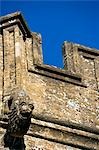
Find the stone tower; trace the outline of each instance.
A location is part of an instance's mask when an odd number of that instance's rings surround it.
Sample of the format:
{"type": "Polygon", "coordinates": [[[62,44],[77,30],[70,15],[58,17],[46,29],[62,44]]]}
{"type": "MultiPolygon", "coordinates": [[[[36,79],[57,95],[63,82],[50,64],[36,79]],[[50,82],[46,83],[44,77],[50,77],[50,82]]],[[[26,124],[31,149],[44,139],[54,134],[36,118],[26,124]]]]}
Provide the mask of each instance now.
{"type": "Polygon", "coordinates": [[[43,63],[42,48],[42,42],[41,35],[37,33],[30,31],[21,13],[17,12],[12,14],[7,15],[0,18],[0,127],[0,137],[2,137],[5,132],[5,129],[7,125],[7,121],[6,116],[8,109],[8,99],[12,92],[14,90],[18,87],[24,89],[33,101],[34,105],[33,118],[32,116],[31,122],[32,122],[28,132],[25,136],[25,140],[26,148],[28,150],[75,150],[83,149],[88,150],[99,150],[99,51],[95,49],[72,43],[64,41],[62,49],[63,55],[64,69],[60,69],[52,66],[47,65],[43,63]]]}

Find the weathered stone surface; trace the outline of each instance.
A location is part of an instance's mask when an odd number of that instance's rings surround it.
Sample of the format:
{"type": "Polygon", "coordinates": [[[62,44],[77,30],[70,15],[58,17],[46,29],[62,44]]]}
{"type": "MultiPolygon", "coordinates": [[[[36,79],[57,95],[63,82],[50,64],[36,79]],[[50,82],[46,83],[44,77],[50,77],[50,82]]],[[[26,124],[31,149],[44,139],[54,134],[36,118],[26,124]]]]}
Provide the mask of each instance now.
{"type": "Polygon", "coordinates": [[[70,146],[62,145],[64,144],[59,144],[54,142],[50,142],[47,140],[37,138],[28,136],[25,136],[25,141],[27,144],[27,149],[30,150],[81,150],[78,148],[74,148],[70,146]]]}
{"type": "Polygon", "coordinates": [[[1,127],[0,131],[0,136],[2,137],[5,131],[4,130],[6,127],[7,122],[5,114],[8,112],[7,105],[8,107],[8,100],[12,92],[17,88],[21,88],[25,90],[31,99],[34,104],[34,107],[32,123],[30,129],[25,137],[25,142],[28,150],[36,149],[41,150],[72,150],[80,149],[99,150],[99,85],[99,51],[92,48],[90,48],[80,45],[64,41],[63,49],[64,69],[60,69],[55,67],[43,64],[42,47],[42,42],[40,34],[34,32],[30,32],[21,14],[19,13],[15,13],[1,18],[1,28],[2,32],[0,34],[0,99],[0,111],[1,117],[0,123],[1,127]]]}

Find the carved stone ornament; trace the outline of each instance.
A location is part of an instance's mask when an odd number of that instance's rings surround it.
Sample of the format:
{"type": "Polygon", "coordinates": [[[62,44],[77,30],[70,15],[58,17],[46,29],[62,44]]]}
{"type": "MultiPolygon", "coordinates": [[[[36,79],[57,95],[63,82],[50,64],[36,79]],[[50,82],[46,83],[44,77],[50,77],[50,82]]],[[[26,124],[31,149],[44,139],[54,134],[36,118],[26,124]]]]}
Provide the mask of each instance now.
{"type": "Polygon", "coordinates": [[[24,143],[24,136],[27,132],[29,128],[31,122],[32,112],[34,108],[33,103],[32,105],[31,100],[29,96],[27,95],[26,94],[22,89],[21,91],[17,92],[14,94],[12,94],[8,102],[9,109],[8,118],[8,126],[6,132],[4,136],[4,147],[7,148],[7,147],[11,150],[25,150],[25,146],[26,147],[24,143]]]}

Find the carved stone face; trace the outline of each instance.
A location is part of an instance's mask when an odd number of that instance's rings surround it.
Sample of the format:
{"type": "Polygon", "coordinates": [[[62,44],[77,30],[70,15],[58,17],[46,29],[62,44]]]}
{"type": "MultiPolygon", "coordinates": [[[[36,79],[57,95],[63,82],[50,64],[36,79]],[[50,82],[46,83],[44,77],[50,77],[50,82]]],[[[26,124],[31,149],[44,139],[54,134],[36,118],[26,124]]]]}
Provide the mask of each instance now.
{"type": "Polygon", "coordinates": [[[26,134],[29,128],[31,122],[32,112],[34,108],[33,102],[32,101],[28,95],[23,90],[21,91],[17,91],[19,92],[15,91],[17,92],[11,96],[9,107],[8,120],[8,125],[7,132],[9,132],[11,136],[20,137],[24,136],[24,134],[26,134]]]}
{"type": "Polygon", "coordinates": [[[22,101],[19,105],[20,114],[22,118],[27,119],[29,117],[31,117],[32,113],[32,112],[34,108],[33,104],[28,102],[28,103],[24,101],[22,101]]]}
{"type": "Polygon", "coordinates": [[[32,101],[28,95],[27,95],[25,91],[21,90],[17,92],[12,95],[11,96],[10,100],[8,106],[9,104],[9,110],[12,112],[16,110],[17,114],[18,117],[19,115],[19,118],[24,119],[30,118],[32,116],[32,112],[34,108],[33,102],[32,101]]]}
{"type": "Polygon", "coordinates": [[[13,96],[15,107],[17,108],[19,117],[25,119],[29,118],[30,117],[31,117],[33,109],[34,109],[34,106],[32,101],[28,95],[25,95],[27,94],[23,91],[18,91],[20,92],[16,93],[17,94],[13,96]]]}

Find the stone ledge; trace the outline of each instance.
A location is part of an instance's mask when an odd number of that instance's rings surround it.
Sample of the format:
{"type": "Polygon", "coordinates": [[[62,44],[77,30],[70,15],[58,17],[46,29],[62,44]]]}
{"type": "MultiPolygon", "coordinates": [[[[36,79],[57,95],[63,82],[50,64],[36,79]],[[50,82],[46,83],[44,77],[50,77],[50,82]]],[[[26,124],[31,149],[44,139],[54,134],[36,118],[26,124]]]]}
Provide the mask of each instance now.
{"type": "MultiPolygon", "coordinates": [[[[49,123],[47,119],[47,121],[44,121],[40,120],[33,118],[31,120],[31,125],[29,130],[27,134],[27,135],[42,139],[43,139],[54,142],[59,143],[64,145],[68,145],[76,148],[79,148],[87,150],[98,150],[99,146],[99,136],[97,132],[97,134],[88,132],[89,131],[82,131],[81,129],[73,128],[68,126],[68,127],[54,123],[50,122],[49,120],[49,123]]],[[[5,118],[4,120],[6,121],[0,121],[0,127],[4,128],[4,125],[6,129],[7,123],[5,118]]],[[[3,120],[2,118],[1,120],[3,120]]]]}
{"type": "Polygon", "coordinates": [[[88,48],[83,46],[79,46],[78,49],[78,51],[81,51],[90,55],[91,57],[93,54],[93,57],[99,56],[99,50],[88,48]]]}
{"type": "Polygon", "coordinates": [[[71,73],[65,70],[60,68],[60,69],[56,67],[48,65],[42,64],[35,64],[35,68],[42,69],[46,71],[52,72],[58,74],[70,77],[76,80],[81,81],[81,76],[76,74],[71,73]]]}
{"type": "Polygon", "coordinates": [[[98,135],[83,131],[62,126],[52,123],[39,120],[32,118],[32,121],[29,132],[28,131],[28,135],[43,139],[54,142],[59,143],[65,145],[74,146],[72,147],[79,148],[89,150],[98,150],[99,144],[99,137],[98,135]]]}
{"type": "Polygon", "coordinates": [[[51,78],[65,82],[71,83],[79,86],[85,87],[87,86],[83,84],[82,81],[81,77],[79,75],[73,74],[65,70],[57,68],[52,66],[41,64],[35,64],[35,66],[34,64],[35,68],[29,68],[28,71],[29,72],[45,76],[51,78]]]}
{"type": "Polygon", "coordinates": [[[88,132],[87,131],[83,131],[75,128],[74,130],[73,128],[60,125],[53,123],[40,120],[39,120],[32,118],[31,121],[31,125],[34,125],[32,124],[37,125],[44,127],[47,127],[53,129],[60,130],[58,131],[62,130],[60,131],[65,131],[69,133],[72,133],[76,135],[90,138],[94,139],[99,140],[99,136],[97,134],[88,132]]]}
{"type": "MultiPolygon", "coordinates": [[[[75,137],[72,136],[70,140],[70,141],[65,140],[65,141],[57,139],[55,138],[57,137],[52,138],[37,134],[37,133],[30,132],[30,133],[27,134],[27,135],[41,139],[42,139],[52,142],[60,144],[67,146],[67,145],[73,147],[73,148],[77,148],[85,150],[99,150],[98,147],[99,149],[98,143],[97,141],[97,145],[96,147],[95,142],[93,146],[89,143],[89,145],[86,141],[86,143],[84,142],[81,143],[83,144],[79,143],[81,144],[77,144],[81,141],[75,141],[75,139],[72,143],[72,139],[75,137]]],[[[89,142],[88,139],[86,140],[89,142]]],[[[81,138],[80,140],[82,141],[81,138]]],[[[92,141],[94,142],[93,139],[92,141]]],[[[68,136],[67,134],[66,136],[68,136]]],[[[78,138],[79,140],[79,137],[78,138]]]]}
{"type": "Polygon", "coordinates": [[[78,50],[80,54],[86,58],[93,59],[93,60],[97,58],[98,56],[99,58],[99,50],[88,49],[86,48],[87,49],[80,47],[78,47],[78,50]]]}
{"type": "Polygon", "coordinates": [[[86,125],[82,124],[75,123],[68,120],[69,121],[65,121],[61,119],[60,120],[58,119],[53,118],[46,116],[37,115],[33,115],[33,117],[34,119],[44,121],[50,123],[48,122],[52,123],[66,127],[69,127],[70,128],[79,130],[92,133],[98,135],[99,135],[99,129],[95,127],[90,127],[86,125]]]}

